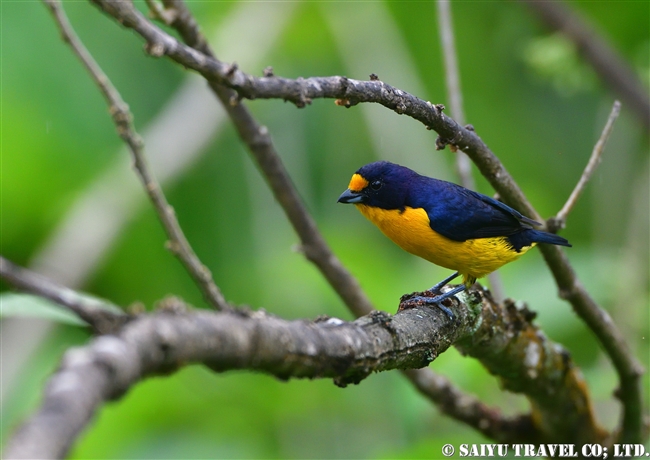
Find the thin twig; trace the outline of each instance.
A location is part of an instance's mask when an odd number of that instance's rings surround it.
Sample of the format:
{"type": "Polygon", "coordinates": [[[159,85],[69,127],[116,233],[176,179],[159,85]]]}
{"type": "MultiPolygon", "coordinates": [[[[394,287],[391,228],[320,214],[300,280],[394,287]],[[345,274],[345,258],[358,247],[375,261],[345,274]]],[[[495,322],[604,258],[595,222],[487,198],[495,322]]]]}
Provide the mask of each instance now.
{"type": "Polygon", "coordinates": [[[113,333],[130,320],[131,316],[118,310],[115,306],[87,296],[82,295],[71,289],[59,285],[36,273],[16,265],[0,255],[0,276],[18,289],[35,294],[50,300],[72,312],[90,325],[97,334],[113,333]]]}
{"type": "Polygon", "coordinates": [[[421,394],[435,403],[443,413],[475,429],[494,441],[506,443],[516,439],[522,442],[532,443],[539,440],[539,433],[530,414],[507,417],[497,408],[488,406],[476,398],[463,392],[452,384],[444,377],[431,371],[427,368],[418,369],[402,370],[402,374],[407,377],[421,394]]]}
{"type": "Polygon", "coordinates": [[[570,195],[565,204],[553,219],[558,228],[564,228],[568,215],[576,204],[578,199],[586,187],[587,184],[600,162],[606,143],[612,131],[614,123],[618,117],[621,105],[619,101],[615,101],[612,108],[609,116],[601,134],[593,149],[589,160],[576,186],[570,195]]]}
{"type": "Polygon", "coordinates": [[[149,168],[144,154],[142,140],[133,127],[132,118],[128,105],[124,102],[119,93],[76,35],[61,6],[59,0],[43,0],[52,13],[65,42],[69,44],[75,54],[82,62],[101,91],[109,105],[109,109],[118,133],[128,147],[133,159],[135,169],[150,199],[169,238],[168,247],[180,260],[199,287],[208,303],[218,310],[225,310],[231,308],[214,282],[210,271],[200,261],[187,240],[176,217],[174,210],[169,204],[157,180],[149,168]]]}
{"type": "Polygon", "coordinates": [[[167,9],[162,6],[157,0],[146,0],[146,3],[149,8],[152,17],[159,20],[167,25],[171,25],[176,18],[175,14],[175,10],[167,9]]]}
{"type": "MultiPolygon", "coordinates": [[[[445,67],[445,79],[449,101],[449,105],[453,118],[461,125],[465,124],[465,118],[460,80],[460,76],[453,27],[451,8],[451,2],[448,0],[438,0],[436,3],[438,15],[439,34],[443,55],[445,67]]],[[[471,173],[471,162],[467,156],[461,151],[456,151],[455,153],[457,171],[462,185],[466,188],[475,190],[475,182],[471,173]]]]}
{"type": "Polygon", "coordinates": [[[529,0],[520,0],[536,13],[536,17],[552,28],[560,31],[575,44],[577,49],[592,66],[605,83],[618,93],[625,104],[637,114],[636,118],[644,127],[646,131],[650,131],[650,97],[646,88],[633,69],[626,62],[620,54],[578,14],[565,2],[529,0]]]}

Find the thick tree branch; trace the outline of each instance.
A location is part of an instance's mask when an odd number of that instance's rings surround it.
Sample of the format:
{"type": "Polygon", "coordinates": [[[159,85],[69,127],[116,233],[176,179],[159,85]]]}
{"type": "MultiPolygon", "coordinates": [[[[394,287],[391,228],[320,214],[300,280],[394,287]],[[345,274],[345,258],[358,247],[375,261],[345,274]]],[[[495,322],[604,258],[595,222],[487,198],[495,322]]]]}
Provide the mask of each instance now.
{"type": "Polygon", "coordinates": [[[216,309],[223,310],[231,308],[214,282],[208,268],[202,264],[184,235],[173,209],[169,204],[157,180],[148,166],[140,136],[135,131],[132,120],[133,118],[128,106],[123,100],[117,90],[76,35],[65,14],[61,7],[59,0],[42,0],[49,8],[62,35],[64,41],[69,44],[73,51],[88,71],[109,105],[109,111],[116,126],[119,135],[127,146],[132,156],[136,172],[150,199],[169,238],[168,247],[183,264],[202,292],[206,301],[216,309]]]}
{"type": "Polygon", "coordinates": [[[605,40],[598,35],[577,13],[561,2],[557,2],[530,0],[521,0],[548,26],[563,33],[570,40],[575,44],[578,50],[593,67],[600,76],[621,98],[634,112],[646,131],[650,131],[650,97],[647,90],[631,68],[614,48],[605,40]]]}
{"type": "Polygon", "coordinates": [[[99,301],[82,295],[71,289],[61,286],[38,274],[15,265],[4,257],[0,256],[0,275],[17,289],[35,294],[50,300],[68,309],[90,325],[96,334],[104,334],[111,333],[117,330],[130,320],[131,316],[99,301]]]}
{"type": "MultiPolygon", "coordinates": [[[[37,412],[20,427],[7,446],[4,458],[60,458],[66,454],[81,431],[105,402],[121,397],[132,385],[149,376],[173,371],[187,364],[201,363],[219,372],[235,369],[245,369],[267,373],[282,378],[333,378],[338,385],[357,383],[374,372],[396,369],[414,369],[426,366],[454,343],[464,352],[477,357],[493,372],[500,376],[505,388],[527,395],[533,407],[533,416],[507,421],[497,419],[506,429],[494,434],[498,439],[509,442],[603,442],[606,434],[596,423],[584,381],[565,350],[550,341],[531,323],[532,315],[525,309],[519,310],[511,303],[505,306],[497,305],[481,290],[471,290],[468,303],[450,302],[458,320],[452,323],[439,308],[419,307],[404,310],[395,315],[376,311],[353,322],[332,318],[323,318],[313,322],[304,320],[288,321],[263,312],[241,311],[214,312],[188,309],[179,299],[171,299],[162,303],[158,311],[135,317],[112,335],[101,336],[86,346],[69,350],[64,356],[60,367],[47,383],[43,402],[37,412]]],[[[483,426],[497,426],[485,408],[464,407],[466,417],[484,416],[483,426]]],[[[449,392],[451,404],[463,405],[459,396],[449,392]]],[[[420,381],[420,387],[427,388],[432,382],[420,381]]]]}
{"type": "Polygon", "coordinates": [[[491,303],[482,305],[493,311],[483,311],[482,318],[492,316],[493,320],[482,323],[475,333],[465,336],[455,344],[459,350],[479,360],[492,374],[500,376],[503,387],[510,391],[525,394],[531,403],[534,423],[539,433],[533,442],[542,443],[547,441],[573,443],[587,443],[589,438],[601,444],[606,443],[608,434],[596,422],[586,384],[578,368],[573,364],[567,351],[549,340],[531,322],[535,316],[526,306],[518,309],[513,301],[507,299],[503,306],[491,303]],[[565,405],[571,400],[570,406],[565,405]]]}

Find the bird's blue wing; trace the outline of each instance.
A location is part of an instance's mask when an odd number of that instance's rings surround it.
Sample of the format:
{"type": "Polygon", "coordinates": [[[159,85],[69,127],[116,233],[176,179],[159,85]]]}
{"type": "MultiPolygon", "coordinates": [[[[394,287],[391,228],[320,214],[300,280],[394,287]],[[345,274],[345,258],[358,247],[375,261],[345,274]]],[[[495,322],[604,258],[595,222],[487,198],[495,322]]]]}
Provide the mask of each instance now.
{"type": "Polygon", "coordinates": [[[539,224],[506,205],[490,197],[464,188],[455,184],[421,176],[424,180],[420,181],[412,187],[413,192],[409,198],[410,206],[425,209],[429,217],[431,229],[455,241],[464,241],[468,239],[503,236],[509,236],[539,224]]]}

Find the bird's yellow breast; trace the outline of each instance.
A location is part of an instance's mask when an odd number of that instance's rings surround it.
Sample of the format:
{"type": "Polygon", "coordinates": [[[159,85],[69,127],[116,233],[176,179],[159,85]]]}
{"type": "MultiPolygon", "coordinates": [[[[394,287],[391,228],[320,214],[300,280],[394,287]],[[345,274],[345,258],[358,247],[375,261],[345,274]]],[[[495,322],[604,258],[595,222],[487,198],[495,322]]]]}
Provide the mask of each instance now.
{"type": "Polygon", "coordinates": [[[464,241],[454,241],[434,231],[430,226],[430,221],[424,209],[407,207],[403,210],[387,210],[362,204],[356,204],[357,208],[387,236],[404,250],[438,265],[460,272],[463,276],[465,284],[473,284],[476,278],[480,278],[494,271],[503,265],[517,259],[533,246],[523,247],[520,252],[515,251],[506,237],[495,237],[471,239],[464,241]]]}

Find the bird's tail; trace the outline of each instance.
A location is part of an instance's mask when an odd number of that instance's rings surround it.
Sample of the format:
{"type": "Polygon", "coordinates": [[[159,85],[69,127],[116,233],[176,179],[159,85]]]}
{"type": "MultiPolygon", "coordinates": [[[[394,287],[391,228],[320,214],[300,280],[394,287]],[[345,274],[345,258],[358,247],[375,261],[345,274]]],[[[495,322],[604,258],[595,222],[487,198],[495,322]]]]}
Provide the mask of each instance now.
{"type": "Polygon", "coordinates": [[[531,229],[526,232],[526,236],[529,237],[532,242],[550,244],[564,246],[569,247],[573,247],[566,239],[555,234],[533,229],[531,229]]]}

